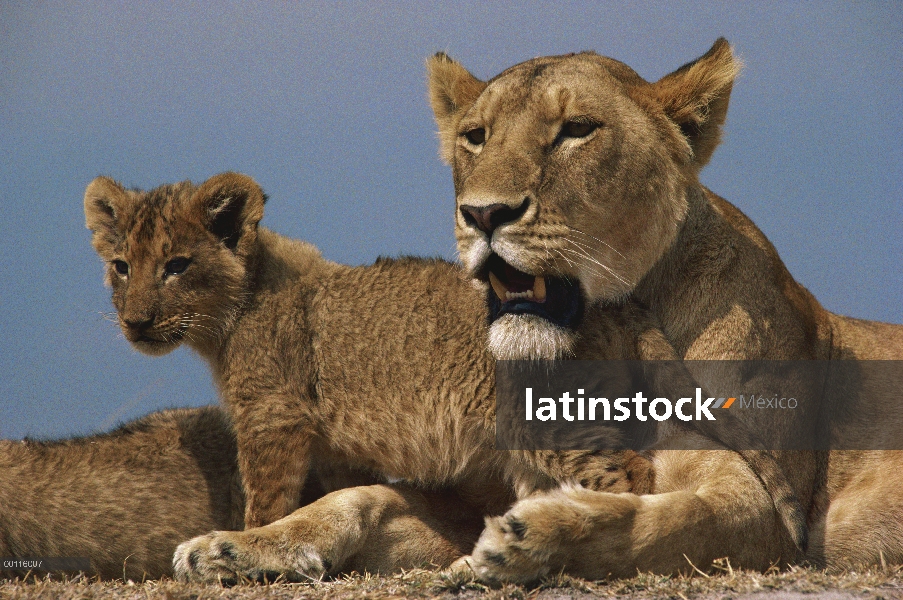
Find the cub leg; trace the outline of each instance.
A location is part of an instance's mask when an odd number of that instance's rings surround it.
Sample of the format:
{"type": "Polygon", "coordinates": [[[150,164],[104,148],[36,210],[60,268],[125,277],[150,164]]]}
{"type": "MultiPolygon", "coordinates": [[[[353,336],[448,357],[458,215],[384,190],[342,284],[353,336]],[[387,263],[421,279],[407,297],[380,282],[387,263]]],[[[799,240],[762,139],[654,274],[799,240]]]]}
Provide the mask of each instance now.
{"type": "Polygon", "coordinates": [[[372,485],[345,489],[334,492],[269,525],[239,532],[219,531],[187,541],[177,548],[173,561],[176,578],[185,581],[213,582],[241,577],[252,579],[282,575],[289,580],[302,581],[321,578],[326,575],[355,570],[361,572],[392,572],[400,569],[428,566],[444,567],[471,549],[478,538],[482,523],[479,511],[451,492],[424,492],[400,485],[372,485]]]}
{"type": "Polygon", "coordinates": [[[472,555],[458,561],[453,567],[470,568],[484,581],[528,582],[558,571],[589,579],[634,576],[638,571],[671,574],[710,566],[714,559],[727,556],[734,565],[757,570],[794,560],[797,550],[776,514],[770,497],[742,457],[730,451],[705,450],[701,451],[661,451],[655,454],[656,494],[641,496],[626,493],[614,494],[567,487],[518,501],[505,515],[489,519],[472,555]]]}
{"type": "Polygon", "coordinates": [[[271,523],[289,514],[300,506],[301,495],[310,466],[313,430],[296,401],[291,402],[278,396],[249,393],[236,394],[227,399],[236,435],[239,468],[245,493],[245,528],[257,527],[271,523]]]}

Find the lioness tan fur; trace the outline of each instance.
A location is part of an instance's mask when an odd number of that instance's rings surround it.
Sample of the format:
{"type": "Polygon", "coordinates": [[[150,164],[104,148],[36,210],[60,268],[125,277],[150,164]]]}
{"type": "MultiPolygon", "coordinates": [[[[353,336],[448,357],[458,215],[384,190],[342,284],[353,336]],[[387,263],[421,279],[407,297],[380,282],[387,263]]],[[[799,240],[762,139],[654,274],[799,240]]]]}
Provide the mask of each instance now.
{"type": "MultiPolygon", "coordinates": [[[[174,409],[148,415],[108,433],[57,441],[0,441],[0,557],[9,558],[85,557],[90,560],[89,576],[142,580],[174,575],[172,556],[179,542],[218,529],[242,529],[244,508],[234,434],[225,412],[217,406],[192,409],[174,409]]],[[[302,508],[292,515],[294,530],[311,545],[336,544],[336,525],[354,518],[362,527],[355,545],[343,549],[345,571],[384,572],[433,564],[444,566],[471,549],[483,525],[479,510],[468,505],[460,496],[449,490],[419,490],[400,484],[378,484],[375,476],[340,465],[315,464],[302,493],[302,508]]],[[[3,569],[0,577],[25,576],[28,571],[3,569]]]]}
{"type": "MultiPolygon", "coordinates": [[[[720,38],[706,55],[651,84],[621,62],[589,52],[532,59],[483,83],[441,52],[429,61],[430,95],[440,134],[441,154],[452,168],[457,204],[455,227],[461,259],[470,274],[506,294],[506,268],[522,280],[579,282],[579,295],[587,305],[619,303],[629,296],[657,314],[666,338],[684,359],[903,359],[903,326],[854,320],[829,313],[788,273],[773,246],[745,215],[700,184],[698,174],[717,147],[738,65],[727,42],[720,38]]],[[[468,564],[484,579],[525,581],[562,569],[582,577],[629,576],[640,570],[671,573],[710,565],[715,558],[729,556],[733,565],[761,569],[789,560],[767,498],[736,454],[714,451],[662,451],[655,454],[655,494],[641,496],[566,489],[520,501],[505,515],[490,521],[468,564]]],[[[783,452],[775,453],[806,509],[814,537],[807,557],[815,564],[834,567],[903,561],[903,456],[898,452],[783,452]]],[[[591,322],[578,325],[530,314],[503,314],[490,325],[489,346],[498,358],[556,358],[570,355],[591,322]]],[[[868,406],[871,418],[856,433],[891,437],[901,427],[900,416],[889,406],[868,406]]],[[[839,437],[852,433],[840,422],[832,432],[839,437]]],[[[865,381],[861,398],[870,398],[869,387],[881,384],[865,381]]],[[[790,423],[781,435],[792,436],[790,423]]]]}
{"type": "MultiPolygon", "coordinates": [[[[481,295],[455,265],[437,260],[408,259],[382,260],[369,267],[348,267],[325,261],[311,245],[287,239],[259,226],[265,198],[257,183],[245,176],[226,172],[198,186],[185,182],[145,192],[127,190],[109,178],[98,178],[86,188],[85,211],[94,247],[107,263],[107,275],[124,334],[137,349],[159,355],[185,342],[209,362],[235,426],[239,462],[246,498],[245,525],[254,528],[284,517],[299,507],[299,495],[311,460],[355,467],[428,487],[452,487],[467,508],[447,516],[449,530],[467,516],[501,512],[515,496],[572,482],[595,489],[644,492],[650,487],[652,474],[645,459],[630,451],[572,452],[495,451],[493,360],[484,347],[486,312],[481,295]]],[[[385,545],[368,534],[390,518],[383,530],[418,532],[433,529],[397,492],[381,489],[351,498],[339,492],[334,518],[313,525],[305,508],[271,525],[240,533],[220,532],[183,544],[175,555],[176,574],[184,578],[201,579],[280,572],[296,578],[316,577],[359,565],[385,567],[385,545]],[[375,562],[348,562],[368,543],[375,562]]],[[[601,328],[576,350],[589,356],[639,357],[639,344],[653,328],[638,307],[630,306],[598,321],[601,328]]],[[[422,559],[444,567],[447,553],[435,552],[428,536],[423,545],[422,559]]]]}

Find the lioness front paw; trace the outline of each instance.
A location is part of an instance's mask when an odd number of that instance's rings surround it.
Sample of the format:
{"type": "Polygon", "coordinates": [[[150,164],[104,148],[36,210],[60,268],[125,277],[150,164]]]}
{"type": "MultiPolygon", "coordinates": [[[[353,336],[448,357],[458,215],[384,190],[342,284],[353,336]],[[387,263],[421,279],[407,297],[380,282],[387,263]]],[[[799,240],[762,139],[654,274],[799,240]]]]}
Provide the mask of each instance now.
{"type": "Polygon", "coordinates": [[[487,518],[485,527],[470,557],[466,557],[467,563],[479,579],[488,583],[499,583],[503,582],[526,583],[538,580],[560,565],[562,554],[562,542],[573,538],[579,517],[576,510],[557,493],[539,495],[518,502],[505,514],[499,517],[487,518]]]}
{"type": "Polygon", "coordinates": [[[243,580],[260,581],[264,580],[307,581],[321,579],[329,569],[329,563],[312,550],[291,551],[267,538],[251,532],[217,531],[182,543],[176,549],[173,560],[174,575],[177,580],[189,582],[237,582],[243,580]]]}
{"type": "Polygon", "coordinates": [[[519,501],[501,517],[489,518],[468,562],[478,578],[489,583],[529,583],[549,574],[564,571],[572,575],[590,579],[595,579],[635,572],[627,556],[633,520],[639,500],[634,494],[614,494],[569,487],[540,494],[519,501]]]}

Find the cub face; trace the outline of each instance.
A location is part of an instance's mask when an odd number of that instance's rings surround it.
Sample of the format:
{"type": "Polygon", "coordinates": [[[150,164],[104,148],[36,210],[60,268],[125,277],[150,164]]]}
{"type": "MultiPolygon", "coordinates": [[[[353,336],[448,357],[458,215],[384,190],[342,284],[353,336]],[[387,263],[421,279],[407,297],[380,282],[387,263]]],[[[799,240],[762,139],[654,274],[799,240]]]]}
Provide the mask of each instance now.
{"type": "Polygon", "coordinates": [[[106,264],[106,282],[112,289],[112,298],[124,336],[138,351],[153,355],[166,354],[184,341],[201,349],[213,346],[245,299],[253,265],[253,249],[265,199],[259,187],[251,178],[231,172],[212,178],[199,187],[187,182],[162,186],[149,191],[129,190],[107,177],[97,177],[87,186],[84,202],[87,227],[93,232],[92,244],[106,264]]]}
{"type": "Polygon", "coordinates": [[[687,188],[717,144],[736,67],[726,41],[720,39],[708,54],[655,83],[648,83],[623,63],[591,53],[539,58],[514,66],[488,82],[481,82],[442,53],[429,61],[431,101],[440,132],[442,156],[452,167],[457,206],[455,228],[460,258],[471,275],[486,283],[491,314],[490,347],[497,358],[557,358],[570,353],[586,304],[624,300],[673,243],[688,209],[687,188]]]}

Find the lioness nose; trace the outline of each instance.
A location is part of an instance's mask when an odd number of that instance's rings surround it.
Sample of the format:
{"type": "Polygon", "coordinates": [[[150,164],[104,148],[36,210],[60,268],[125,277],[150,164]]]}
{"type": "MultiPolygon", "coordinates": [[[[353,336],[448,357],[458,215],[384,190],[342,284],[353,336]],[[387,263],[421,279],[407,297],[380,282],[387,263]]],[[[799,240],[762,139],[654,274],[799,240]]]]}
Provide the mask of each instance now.
{"type": "Polygon", "coordinates": [[[529,204],[529,198],[525,198],[519,207],[513,208],[506,204],[498,203],[482,207],[466,205],[459,207],[464,221],[491,236],[494,230],[500,225],[518,220],[525,212],[529,204]]]}

